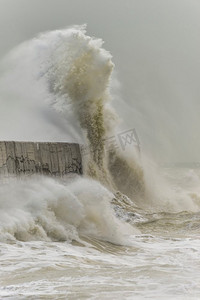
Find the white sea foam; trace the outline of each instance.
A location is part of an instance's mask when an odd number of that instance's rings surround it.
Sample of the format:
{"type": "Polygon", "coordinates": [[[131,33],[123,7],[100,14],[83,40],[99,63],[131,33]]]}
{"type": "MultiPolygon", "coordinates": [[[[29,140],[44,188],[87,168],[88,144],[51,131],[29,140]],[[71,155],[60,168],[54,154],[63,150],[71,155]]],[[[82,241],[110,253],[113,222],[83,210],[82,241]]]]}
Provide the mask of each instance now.
{"type": "Polygon", "coordinates": [[[18,239],[23,241],[34,240],[49,240],[63,241],[80,240],[79,235],[83,236],[94,237],[116,243],[121,243],[126,242],[126,237],[138,231],[130,226],[117,219],[110,203],[114,195],[99,183],[91,179],[79,178],[74,179],[71,183],[67,184],[51,178],[41,177],[36,177],[31,179],[19,180],[11,179],[9,185],[5,184],[0,186],[0,233],[1,241],[18,239]]]}

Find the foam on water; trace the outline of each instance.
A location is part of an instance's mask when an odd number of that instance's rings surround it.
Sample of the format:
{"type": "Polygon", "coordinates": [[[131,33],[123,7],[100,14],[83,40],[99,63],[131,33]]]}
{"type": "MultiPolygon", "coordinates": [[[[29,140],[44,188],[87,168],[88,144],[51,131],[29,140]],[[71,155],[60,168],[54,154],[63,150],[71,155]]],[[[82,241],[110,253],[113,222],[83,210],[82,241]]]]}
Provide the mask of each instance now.
{"type": "Polygon", "coordinates": [[[33,240],[56,241],[63,241],[80,240],[79,236],[90,236],[116,243],[121,243],[126,242],[126,237],[136,232],[131,226],[117,219],[111,206],[110,202],[114,196],[105,188],[99,183],[90,179],[78,178],[67,184],[54,179],[43,177],[35,177],[35,178],[19,181],[11,178],[9,185],[0,185],[0,233],[1,241],[14,241],[15,239],[26,241],[33,240]]]}

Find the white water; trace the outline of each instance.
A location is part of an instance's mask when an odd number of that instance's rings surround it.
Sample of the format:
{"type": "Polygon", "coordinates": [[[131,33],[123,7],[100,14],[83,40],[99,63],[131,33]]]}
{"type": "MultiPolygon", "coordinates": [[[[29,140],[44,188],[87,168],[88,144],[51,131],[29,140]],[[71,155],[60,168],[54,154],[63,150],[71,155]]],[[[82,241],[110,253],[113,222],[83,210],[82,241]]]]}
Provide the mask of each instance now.
{"type": "Polygon", "coordinates": [[[74,178],[72,182],[65,182],[43,177],[35,177],[35,178],[19,181],[11,179],[9,185],[2,185],[0,188],[1,208],[0,215],[0,233],[1,241],[6,242],[11,242],[17,239],[25,241],[33,240],[56,241],[68,241],[75,240],[80,241],[79,235],[84,236],[89,236],[115,243],[119,243],[128,242],[125,237],[136,232],[130,225],[122,222],[116,218],[111,205],[111,201],[114,197],[114,195],[97,182],[90,179],[78,178],[74,178]]]}
{"type": "MultiPolygon", "coordinates": [[[[1,195],[1,236],[3,240],[0,245],[1,254],[0,259],[0,280],[1,284],[0,295],[4,299],[129,299],[199,299],[200,295],[199,281],[200,275],[200,251],[199,230],[200,214],[191,212],[173,213],[149,213],[137,208],[123,209],[115,205],[110,205],[112,195],[96,182],[92,182],[84,179],[77,179],[67,185],[54,180],[44,178],[38,182],[37,179],[25,183],[21,182],[16,186],[12,181],[12,190],[2,186],[3,196],[1,195]],[[129,223],[124,225],[124,219],[129,223]],[[138,228],[137,234],[134,228],[138,228]]],[[[183,188],[186,177],[191,176],[191,172],[195,174],[185,190],[186,194],[192,188],[198,189],[195,180],[200,178],[199,171],[169,169],[164,172],[169,179],[173,180],[175,189],[183,188]],[[177,184],[177,173],[182,174],[177,184]]]]}
{"type": "Polygon", "coordinates": [[[198,170],[170,169],[160,170],[142,154],[139,159],[134,146],[129,152],[111,149],[105,152],[104,140],[120,130],[119,118],[112,106],[112,70],[114,66],[111,55],[102,48],[102,41],[87,36],[84,27],[74,27],[67,29],[44,33],[13,50],[2,62],[3,74],[0,81],[0,123],[2,140],[70,141],[86,144],[90,151],[88,158],[84,157],[85,177],[80,177],[57,179],[41,177],[33,177],[19,180],[10,179],[9,183],[0,184],[0,248],[1,254],[0,295],[9,299],[83,299],[146,299],[196,299],[200,296],[199,283],[199,261],[200,255],[198,234],[199,225],[200,187],[200,175],[198,170]]]}

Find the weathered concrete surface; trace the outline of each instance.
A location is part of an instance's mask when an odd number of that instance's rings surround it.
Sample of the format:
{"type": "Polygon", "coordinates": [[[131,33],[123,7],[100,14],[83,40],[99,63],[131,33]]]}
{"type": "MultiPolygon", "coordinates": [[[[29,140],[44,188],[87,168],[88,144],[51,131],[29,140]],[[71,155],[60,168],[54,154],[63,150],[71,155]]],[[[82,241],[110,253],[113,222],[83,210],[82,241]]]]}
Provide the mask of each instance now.
{"type": "Polygon", "coordinates": [[[22,142],[18,142],[2,141],[0,144],[0,177],[6,177],[12,175],[16,176],[25,175],[38,174],[42,174],[56,176],[63,176],[69,173],[73,173],[82,174],[82,161],[81,157],[80,148],[78,144],[65,143],[48,143],[22,142]]]}

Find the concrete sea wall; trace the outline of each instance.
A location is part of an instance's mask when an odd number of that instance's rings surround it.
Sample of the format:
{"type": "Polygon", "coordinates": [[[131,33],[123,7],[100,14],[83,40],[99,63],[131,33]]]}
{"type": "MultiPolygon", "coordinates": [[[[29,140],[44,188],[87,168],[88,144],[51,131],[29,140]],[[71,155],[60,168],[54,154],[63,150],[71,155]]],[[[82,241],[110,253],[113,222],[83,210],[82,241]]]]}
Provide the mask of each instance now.
{"type": "Polygon", "coordinates": [[[38,142],[40,143],[32,142],[20,142],[2,141],[0,144],[0,177],[19,176],[24,175],[39,174],[55,176],[63,176],[70,173],[82,174],[82,161],[80,148],[79,144],[67,143],[52,143],[38,142]]]}

